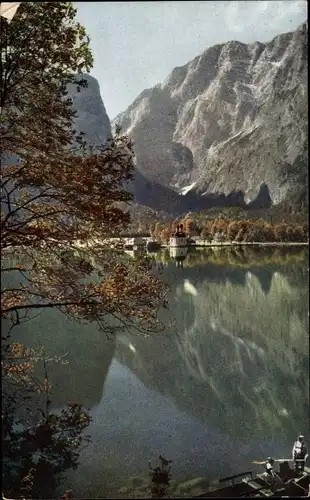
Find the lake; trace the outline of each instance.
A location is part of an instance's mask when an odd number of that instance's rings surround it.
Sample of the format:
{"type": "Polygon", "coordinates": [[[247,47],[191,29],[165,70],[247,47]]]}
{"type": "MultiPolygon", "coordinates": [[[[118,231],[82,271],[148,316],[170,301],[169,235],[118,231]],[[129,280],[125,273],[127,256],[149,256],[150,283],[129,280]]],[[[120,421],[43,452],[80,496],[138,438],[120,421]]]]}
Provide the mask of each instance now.
{"type": "Polygon", "coordinates": [[[50,378],[53,385],[53,408],[60,409],[68,399],[78,402],[90,409],[93,421],[88,431],[93,439],[82,451],[78,470],[69,472],[59,489],[59,493],[70,487],[77,498],[95,498],[116,495],[119,488],[126,486],[132,476],[148,477],[148,460],[155,465],[160,454],[173,461],[172,476],[178,481],[200,476],[213,479],[253,469],[252,461],[272,456],[276,458],[290,457],[293,443],[299,433],[304,433],[309,444],[309,407],[308,250],[282,249],[231,250],[225,249],[194,251],[186,256],[170,257],[168,250],[153,256],[153,267],[169,285],[169,310],[161,316],[168,328],[152,338],[123,333],[110,340],[105,339],[93,325],[86,326],[74,323],[55,311],[48,311],[31,322],[26,323],[18,334],[29,346],[45,346],[49,356],[66,354],[67,364],[50,364],[50,378]]]}

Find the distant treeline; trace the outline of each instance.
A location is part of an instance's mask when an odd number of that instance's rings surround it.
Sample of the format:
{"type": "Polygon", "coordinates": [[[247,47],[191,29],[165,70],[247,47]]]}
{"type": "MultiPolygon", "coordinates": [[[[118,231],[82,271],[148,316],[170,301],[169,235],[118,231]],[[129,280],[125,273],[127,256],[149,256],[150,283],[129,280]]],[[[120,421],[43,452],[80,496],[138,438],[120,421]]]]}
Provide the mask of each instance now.
{"type": "Polygon", "coordinates": [[[184,230],[188,237],[198,237],[208,242],[217,241],[224,242],[228,241],[251,242],[308,242],[308,224],[305,222],[298,223],[282,221],[270,222],[263,219],[237,218],[229,218],[226,213],[224,217],[217,218],[209,215],[211,214],[195,213],[189,213],[182,218],[175,220],[156,220],[144,222],[139,219],[138,227],[134,227],[137,221],[133,221],[132,228],[125,236],[152,236],[157,240],[165,244],[169,241],[170,236],[174,234],[178,225],[183,224],[184,230]]]}
{"type": "Polygon", "coordinates": [[[166,244],[170,236],[175,231],[177,224],[183,223],[186,232],[189,237],[198,236],[210,241],[215,238],[220,241],[228,241],[235,240],[240,241],[285,242],[308,241],[308,224],[307,215],[303,212],[283,211],[279,205],[269,209],[247,210],[241,207],[215,207],[203,212],[191,212],[181,215],[173,216],[163,212],[157,213],[136,204],[131,213],[131,222],[124,236],[152,236],[166,244]]]}

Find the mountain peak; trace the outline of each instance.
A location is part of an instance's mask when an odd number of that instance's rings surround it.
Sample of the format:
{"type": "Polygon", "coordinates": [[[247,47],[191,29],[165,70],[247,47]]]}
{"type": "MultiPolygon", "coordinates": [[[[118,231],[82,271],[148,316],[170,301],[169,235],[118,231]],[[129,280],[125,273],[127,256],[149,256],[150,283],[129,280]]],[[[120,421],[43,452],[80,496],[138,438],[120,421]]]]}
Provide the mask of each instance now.
{"type": "Polygon", "coordinates": [[[185,65],[174,68],[162,84],[143,92],[126,111],[114,119],[134,139],[137,169],[151,182],[156,182],[169,189],[205,196],[228,196],[233,192],[242,192],[245,200],[250,203],[257,199],[262,185],[266,186],[272,203],[279,203],[300,188],[305,176],[304,170],[307,135],[307,34],[308,24],[306,21],[295,32],[280,34],[268,43],[255,42],[248,44],[233,40],[210,47],[185,65]]]}

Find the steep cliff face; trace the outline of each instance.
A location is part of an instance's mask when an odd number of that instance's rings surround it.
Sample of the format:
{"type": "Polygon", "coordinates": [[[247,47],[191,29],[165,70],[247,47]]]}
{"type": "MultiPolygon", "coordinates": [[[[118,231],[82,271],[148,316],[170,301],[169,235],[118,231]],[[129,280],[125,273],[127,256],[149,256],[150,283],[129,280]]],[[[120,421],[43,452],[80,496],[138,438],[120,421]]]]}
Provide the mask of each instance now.
{"type": "Polygon", "coordinates": [[[121,125],[124,131],[134,139],[138,170],[150,181],[154,181],[183,195],[190,194],[205,197],[222,193],[228,195],[233,192],[238,193],[240,199],[255,206],[266,206],[276,204],[305,190],[308,166],[307,87],[307,46],[308,24],[304,23],[294,32],[280,35],[267,44],[256,42],[250,45],[234,41],[212,47],[183,67],[175,68],[163,83],[144,91],[125,112],[117,116],[113,122],[121,125]]]}
{"type": "MultiPolygon", "coordinates": [[[[81,88],[78,93],[76,85],[71,84],[67,86],[68,95],[73,101],[73,106],[76,112],[76,117],[74,121],[74,127],[78,133],[84,132],[84,138],[88,144],[95,146],[99,146],[105,143],[108,138],[112,136],[110,120],[106,112],[105,107],[100,92],[99,82],[89,74],[80,74],[78,78],[87,80],[87,87],[81,88]]],[[[134,181],[129,184],[128,188],[133,194],[137,203],[148,206],[155,209],[160,208],[172,209],[174,211],[181,211],[184,205],[184,200],[180,200],[178,194],[166,187],[155,182],[151,182],[142,175],[137,169],[134,181]]]]}
{"type": "Polygon", "coordinates": [[[73,105],[76,112],[76,118],[74,124],[77,133],[84,132],[86,140],[95,146],[97,146],[105,142],[110,135],[111,137],[111,126],[110,121],[105,109],[100,93],[99,83],[95,78],[88,74],[81,74],[78,78],[87,80],[88,87],[82,88],[78,93],[76,85],[71,84],[67,86],[68,97],[71,97],[73,101],[73,105]]]}

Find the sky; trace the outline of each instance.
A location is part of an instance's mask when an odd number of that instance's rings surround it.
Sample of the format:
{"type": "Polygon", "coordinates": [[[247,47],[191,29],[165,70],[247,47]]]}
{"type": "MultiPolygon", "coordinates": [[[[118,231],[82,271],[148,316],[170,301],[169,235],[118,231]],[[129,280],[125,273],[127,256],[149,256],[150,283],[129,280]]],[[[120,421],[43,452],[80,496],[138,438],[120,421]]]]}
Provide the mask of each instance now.
{"type": "Polygon", "coordinates": [[[132,1],[90,2],[75,2],[78,13],[78,20],[84,25],[91,40],[91,47],[95,61],[91,74],[99,81],[102,99],[111,120],[130,105],[144,89],[149,88],[166,79],[174,67],[182,66],[211,46],[231,40],[237,40],[244,43],[251,43],[255,41],[267,42],[278,34],[294,30],[307,19],[307,0],[295,0],[213,1],[170,1],[161,0],[136,2],[132,1]]]}

